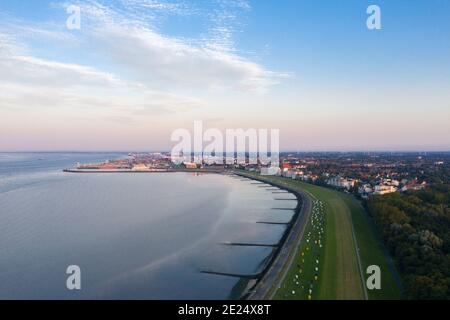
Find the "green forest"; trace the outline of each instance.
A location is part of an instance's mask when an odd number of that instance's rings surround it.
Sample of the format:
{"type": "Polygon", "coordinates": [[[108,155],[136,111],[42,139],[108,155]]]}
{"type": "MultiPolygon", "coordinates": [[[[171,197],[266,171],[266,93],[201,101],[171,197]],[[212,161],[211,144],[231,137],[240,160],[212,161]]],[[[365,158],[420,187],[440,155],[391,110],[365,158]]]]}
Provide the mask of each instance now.
{"type": "Polygon", "coordinates": [[[420,191],[411,191],[404,193],[396,193],[380,196],[373,196],[366,202],[369,213],[373,218],[387,247],[394,259],[403,280],[406,299],[450,299],[450,185],[439,184],[420,191]]]}

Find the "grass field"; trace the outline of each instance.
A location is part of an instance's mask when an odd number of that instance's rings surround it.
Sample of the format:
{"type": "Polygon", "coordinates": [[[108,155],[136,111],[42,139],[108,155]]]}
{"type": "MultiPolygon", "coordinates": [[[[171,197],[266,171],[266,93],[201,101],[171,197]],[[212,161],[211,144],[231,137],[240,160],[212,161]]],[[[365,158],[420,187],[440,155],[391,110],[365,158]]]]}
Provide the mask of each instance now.
{"type": "Polygon", "coordinates": [[[319,299],[336,299],[340,300],[353,299],[364,299],[364,293],[356,254],[356,250],[352,235],[352,223],[350,214],[345,204],[335,191],[303,183],[297,181],[289,180],[289,183],[295,185],[308,192],[314,197],[324,203],[324,211],[326,224],[325,233],[325,246],[323,271],[320,278],[319,291],[317,297],[319,299]]]}
{"type": "Polygon", "coordinates": [[[293,265],[286,275],[285,279],[276,292],[274,299],[289,300],[308,299],[306,300],[318,299],[321,291],[320,287],[321,281],[320,275],[322,273],[325,249],[324,240],[325,238],[324,233],[326,228],[325,221],[324,207],[322,201],[314,200],[312,207],[312,214],[305,231],[304,239],[295,254],[293,265]]]}
{"type": "MultiPolygon", "coordinates": [[[[277,289],[274,299],[336,299],[340,300],[365,298],[364,290],[367,265],[378,265],[381,269],[381,290],[367,290],[368,299],[398,299],[402,296],[394,275],[395,270],[390,266],[373,229],[362,207],[356,199],[349,195],[334,190],[280,177],[264,177],[268,180],[300,190],[306,191],[315,201],[323,204],[320,213],[323,217],[323,232],[320,236],[322,247],[311,246],[319,237],[310,219],[304,237],[311,237],[308,244],[305,238],[295,254],[295,260],[283,281],[277,289]],[[361,267],[360,271],[355,241],[358,245],[361,267]],[[312,283],[312,295],[309,291],[312,283]],[[317,266],[319,271],[314,271],[317,266]]],[[[311,219],[315,216],[313,211],[311,219]]]]}
{"type": "Polygon", "coordinates": [[[394,276],[397,272],[393,263],[389,263],[387,255],[382,249],[380,242],[377,237],[374,229],[369,222],[368,218],[361,204],[350,195],[339,192],[338,193],[342,200],[346,203],[347,207],[351,213],[355,234],[360,251],[361,262],[364,272],[371,265],[377,265],[380,267],[382,276],[381,279],[381,290],[368,290],[369,299],[400,299],[401,297],[400,283],[399,276],[394,276]]]}

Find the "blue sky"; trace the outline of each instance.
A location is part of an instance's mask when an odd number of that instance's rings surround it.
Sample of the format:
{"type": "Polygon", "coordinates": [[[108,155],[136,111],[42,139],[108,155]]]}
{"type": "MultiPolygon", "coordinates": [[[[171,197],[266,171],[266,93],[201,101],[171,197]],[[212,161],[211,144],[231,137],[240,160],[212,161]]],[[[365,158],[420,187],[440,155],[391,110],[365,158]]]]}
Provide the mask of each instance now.
{"type": "Polygon", "coordinates": [[[68,1],[25,1],[13,0],[0,2],[0,150],[150,150],[170,148],[170,133],[179,127],[191,128],[193,120],[201,120],[216,128],[280,128],[282,150],[450,150],[450,2],[445,0],[383,1],[294,0],[272,1],[220,0],[204,1],[164,0],[68,1]],[[381,10],[382,30],[369,30],[366,26],[367,6],[377,4],[381,10]],[[81,30],[66,29],[66,7],[74,4],[81,8],[81,30]]]}

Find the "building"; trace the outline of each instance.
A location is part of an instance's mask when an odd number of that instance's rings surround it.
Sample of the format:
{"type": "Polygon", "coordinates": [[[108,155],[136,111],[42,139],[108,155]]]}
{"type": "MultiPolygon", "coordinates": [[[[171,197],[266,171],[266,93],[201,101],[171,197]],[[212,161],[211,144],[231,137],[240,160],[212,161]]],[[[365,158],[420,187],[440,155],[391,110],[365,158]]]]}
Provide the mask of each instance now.
{"type": "Polygon", "coordinates": [[[135,171],[147,171],[150,169],[144,164],[141,163],[137,164],[133,165],[133,166],[132,170],[135,171]]]}
{"type": "Polygon", "coordinates": [[[379,184],[381,185],[376,185],[374,190],[374,194],[382,195],[385,194],[392,193],[397,191],[397,189],[395,186],[391,185],[387,185],[379,184]]]}
{"type": "Polygon", "coordinates": [[[193,162],[184,162],[184,164],[187,170],[188,169],[197,169],[197,164],[193,162]]]}
{"type": "Polygon", "coordinates": [[[358,193],[363,195],[366,194],[371,194],[373,191],[373,189],[371,185],[369,184],[365,184],[361,186],[358,189],[358,193]]]}
{"type": "Polygon", "coordinates": [[[284,177],[288,178],[292,178],[292,177],[294,173],[292,170],[285,170],[287,169],[283,170],[282,175],[284,177]]]}
{"type": "Polygon", "coordinates": [[[281,171],[279,167],[262,167],[261,170],[260,174],[263,176],[277,176],[281,175],[281,171]]]}
{"type": "Polygon", "coordinates": [[[304,172],[302,171],[295,171],[294,173],[293,171],[292,178],[292,179],[297,180],[302,180],[304,175],[304,172]]]}
{"type": "Polygon", "coordinates": [[[405,185],[400,190],[404,192],[410,190],[414,190],[416,191],[424,189],[426,186],[426,182],[421,182],[423,183],[419,184],[415,180],[410,183],[405,185]]]}
{"type": "Polygon", "coordinates": [[[398,180],[387,178],[386,178],[382,180],[382,184],[385,185],[391,185],[397,187],[401,184],[400,183],[398,180]]]}
{"type": "Polygon", "coordinates": [[[338,176],[334,177],[333,177],[327,180],[327,183],[328,185],[340,188],[344,188],[348,190],[353,187],[354,187],[357,181],[353,179],[348,179],[338,176]]]}

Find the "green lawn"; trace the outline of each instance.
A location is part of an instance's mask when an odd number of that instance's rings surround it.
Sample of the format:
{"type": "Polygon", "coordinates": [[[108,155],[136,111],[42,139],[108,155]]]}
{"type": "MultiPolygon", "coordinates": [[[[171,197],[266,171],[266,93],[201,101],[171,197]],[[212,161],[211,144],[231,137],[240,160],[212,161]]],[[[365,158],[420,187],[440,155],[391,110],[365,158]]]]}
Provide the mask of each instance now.
{"type": "Polygon", "coordinates": [[[322,282],[320,276],[323,266],[325,247],[323,242],[325,238],[324,231],[326,229],[324,212],[319,201],[314,201],[312,215],[305,231],[305,235],[301,245],[296,252],[294,261],[283,282],[275,294],[274,298],[283,300],[314,299],[318,299],[321,291],[320,287],[322,282]]]}
{"type": "Polygon", "coordinates": [[[324,232],[321,238],[322,248],[309,245],[315,241],[318,235],[314,233],[310,220],[307,225],[304,238],[301,245],[297,250],[295,260],[280,287],[275,294],[275,299],[364,299],[364,288],[365,282],[361,278],[353,235],[353,229],[359,249],[363,275],[366,279],[366,268],[370,265],[378,265],[381,269],[382,290],[367,290],[369,299],[399,299],[401,294],[379,242],[362,207],[356,199],[349,195],[334,190],[280,177],[263,177],[268,180],[297,189],[306,191],[315,200],[323,202],[323,224],[324,232]],[[310,243],[307,243],[305,238],[311,231],[310,243]],[[309,296],[309,290],[312,283],[313,285],[311,298],[309,296]],[[314,272],[317,264],[319,272],[314,272]],[[319,256],[319,264],[315,263],[319,256]],[[316,275],[319,280],[314,280],[316,275]]]}
{"type": "Polygon", "coordinates": [[[317,297],[319,299],[336,299],[340,300],[351,299],[364,299],[364,295],[360,273],[359,272],[355,246],[352,236],[352,230],[351,217],[344,202],[340,198],[338,194],[332,190],[292,180],[285,179],[291,184],[308,192],[315,198],[323,202],[326,225],[325,232],[325,247],[323,271],[321,272],[319,290],[317,297]]]}
{"type": "Polygon", "coordinates": [[[364,271],[371,265],[378,265],[381,270],[381,290],[368,290],[369,299],[401,299],[401,291],[394,277],[395,269],[394,265],[388,263],[387,259],[389,259],[383,251],[380,243],[373,228],[370,224],[364,209],[356,199],[350,195],[338,192],[339,195],[346,204],[351,213],[355,234],[360,250],[361,263],[364,271]]]}

